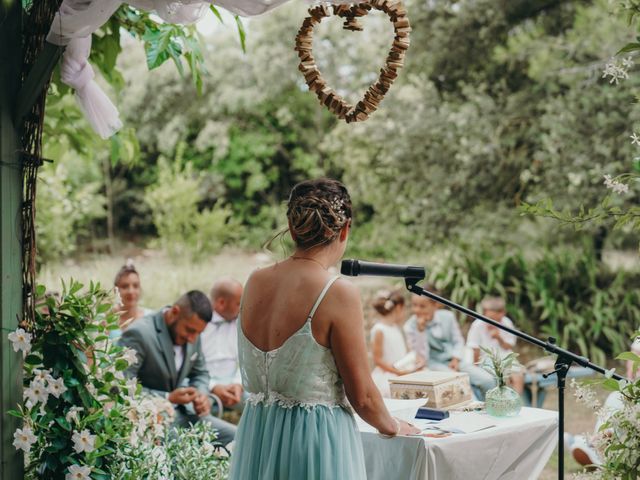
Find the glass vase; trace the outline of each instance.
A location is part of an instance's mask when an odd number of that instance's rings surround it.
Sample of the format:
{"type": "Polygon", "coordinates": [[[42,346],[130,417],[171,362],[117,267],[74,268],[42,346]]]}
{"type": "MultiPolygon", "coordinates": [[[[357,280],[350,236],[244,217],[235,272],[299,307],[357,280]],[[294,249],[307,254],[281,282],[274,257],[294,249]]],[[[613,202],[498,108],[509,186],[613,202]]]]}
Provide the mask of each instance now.
{"type": "Polygon", "coordinates": [[[516,416],[520,411],[522,407],[522,401],[519,394],[514,390],[507,386],[493,388],[486,393],[485,402],[486,411],[489,415],[497,417],[509,417],[516,416]]]}

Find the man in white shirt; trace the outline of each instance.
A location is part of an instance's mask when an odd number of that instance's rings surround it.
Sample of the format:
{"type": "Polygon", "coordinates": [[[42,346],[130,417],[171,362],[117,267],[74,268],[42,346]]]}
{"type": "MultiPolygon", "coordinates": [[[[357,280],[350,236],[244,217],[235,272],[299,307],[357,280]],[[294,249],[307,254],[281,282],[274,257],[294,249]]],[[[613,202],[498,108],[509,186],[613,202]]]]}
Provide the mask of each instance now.
{"type": "MultiPolygon", "coordinates": [[[[483,354],[480,347],[491,349],[496,349],[504,356],[513,351],[516,343],[516,337],[513,335],[485,322],[476,319],[472,324],[467,335],[467,347],[473,349],[473,359],[476,364],[482,360],[483,354]]],[[[481,303],[481,307],[483,315],[507,327],[514,328],[513,322],[506,316],[506,308],[505,301],[499,297],[486,297],[481,303]]],[[[510,382],[512,386],[520,395],[524,389],[524,377],[522,373],[513,373],[510,378],[510,382]]]]}
{"type": "Polygon", "coordinates": [[[201,335],[202,346],[208,371],[210,376],[209,388],[212,393],[219,397],[225,408],[242,409],[243,390],[238,365],[237,334],[237,320],[243,288],[241,283],[231,278],[223,278],[216,281],[211,289],[210,298],[213,313],[212,318],[201,335]]]}

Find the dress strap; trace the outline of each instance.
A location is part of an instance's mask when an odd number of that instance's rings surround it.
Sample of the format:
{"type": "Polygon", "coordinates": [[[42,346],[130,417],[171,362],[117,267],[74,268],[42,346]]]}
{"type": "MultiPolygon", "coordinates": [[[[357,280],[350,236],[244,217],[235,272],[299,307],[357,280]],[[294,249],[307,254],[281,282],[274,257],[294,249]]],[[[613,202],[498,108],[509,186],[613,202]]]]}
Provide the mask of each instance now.
{"type": "Polygon", "coordinates": [[[326,294],[329,289],[332,285],[341,275],[336,275],[329,280],[324,287],[313,306],[307,319],[309,321],[311,321],[316,311],[326,294]]]}

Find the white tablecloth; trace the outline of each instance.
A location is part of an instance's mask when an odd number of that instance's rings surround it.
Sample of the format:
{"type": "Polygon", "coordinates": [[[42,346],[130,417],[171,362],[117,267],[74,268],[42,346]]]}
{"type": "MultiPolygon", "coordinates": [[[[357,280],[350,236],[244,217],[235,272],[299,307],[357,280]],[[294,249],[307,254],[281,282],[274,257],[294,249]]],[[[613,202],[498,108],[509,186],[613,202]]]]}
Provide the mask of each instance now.
{"type": "MultiPolygon", "coordinates": [[[[521,480],[538,478],[557,444],[557,412],[524,407],[518,417],[493,419],[497,426],[473,433],[457,434],[444,438],[400,437],[385,439],[378,435],[373,428],[356,416],[362,437],[368,480],[495,480],[521,480]]],[[[416,410],[416,401],[385,400],[390,411],[401,418],[412,417],[416,410]]]]}

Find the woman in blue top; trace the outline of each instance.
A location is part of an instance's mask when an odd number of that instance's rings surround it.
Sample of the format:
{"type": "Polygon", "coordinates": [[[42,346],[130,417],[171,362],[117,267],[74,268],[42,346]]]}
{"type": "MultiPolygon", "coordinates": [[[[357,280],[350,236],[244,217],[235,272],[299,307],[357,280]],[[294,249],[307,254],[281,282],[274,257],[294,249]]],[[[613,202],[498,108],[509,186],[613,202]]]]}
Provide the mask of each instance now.
{"type": "Polygon", "coordinates": [[[230,478],[246,480],[292,479],[366,479],[361,440],[349,404],[362,418],[387,436],[418,433],[414,427],[390,416],[370,375],[365,341],[362,310],[358,290],[346,280],[331,275],[327,270],[342,257],[346,247],[352,216],[350,197],[345,187],[335,180],[321,179],[301,182],[293,188],[288,203],[289,231],[296,246],[294,254],[286,260],[254,272],[246,284],[238,324],[239,361],[243,385],[249,396],[237,433],[230,478]]]}

